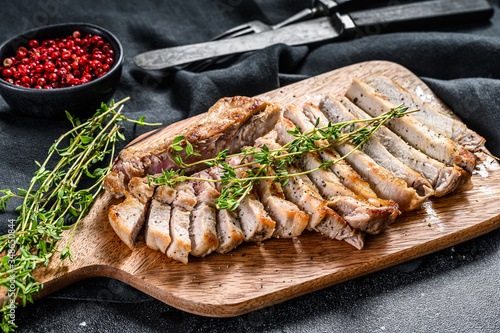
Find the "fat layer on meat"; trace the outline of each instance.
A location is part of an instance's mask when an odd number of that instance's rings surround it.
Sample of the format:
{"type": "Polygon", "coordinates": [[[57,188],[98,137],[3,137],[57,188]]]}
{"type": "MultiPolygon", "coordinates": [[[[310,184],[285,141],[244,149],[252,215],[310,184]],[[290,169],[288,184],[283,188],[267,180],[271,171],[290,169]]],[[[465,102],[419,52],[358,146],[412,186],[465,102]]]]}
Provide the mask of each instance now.
{"type": "Polygon", "coordinates": [[[172,240],[166,252],[167,256],[186,264],[188,261],[188,257],[191,250],[191,242],[189,234],[190,218],[190,213],[197,202],[192,185],[188,182],[184,182],[176,184],[176,195],[172,205],[170,224],[170,236],[172,240]]]}
{"type": "Polygon", "coordinates": [[[417,120],[431,129],[435,132],[443,135],[458,143],[471,151],[477,151],[485,144],[485,139],[472,130],[468,129],[466,125],[459,121],[454,119],[438,110],[429,104],[424,102],[414,94],[411,93],[389,78],[382,76],[369,77],[366,82],[381,93],[397,106],[402,103],[411,109],[419,109],[420,111],[412,114],[417,120]]]}
{"type": "MultiPolygon", "coordinates": [[[[431,157],[436,159],[450,166],[457,165],[470,172],[474,169],[476,162],[475,155],[446,137],[436,133],[418,121],[412,115],[407,115],[403,117],[392,119],[386,122],[387,126],[413,146],[431,157]]],[[[372,87],[357,79],[354,79],[352,84],[345,95],[358,106],[374,117],[378,116],[396,107],[394,103],[390,102],[386,97],[372,87]]]]}
{"type": "MultiPolygon", "coordinates": [[[[328,203],[323,199],[314,185],[306,175],[297,175],[289,178],[289,182],[283,188],[284,193],[286,198],[295,204],[301,209],[310,215],[308,229],[318,231],[333,239],[343,240],[360,250],[364,245],[364,235],[358,230],[353,230],[341,216],[328,207],[328,203]]],[[[261,147],[265,145],[271,149],[280,149],[281,145],[274,141],[268,138],[259,138],[256,142],[256,146],[261,147]]],[[[296,166],[287,166],[288,174],[298,174],[300,171],[296,166]]]]}
{"type": "MultiPolygon", "coordinates": [[[[395,157],[381,144],[377,138],[372,136],[363,147],[362,151],[372,158],[375,162],[384,168],[393,173],[396,177],[405,181],[409,187],[413,187],[421,197],[429,197],[434,192],[430,183],[418,173],[403,163],[395,157]]],[[[353,121],[359,120],[354,114],[350,113],[341,101],[342,97],[337,98],[329,93],[322,101],[319,106],[324,115],[333,123],[353,121]]],[[[363,125],[358,123],[353,125],[355,129],[360,129],[363,125]]]]}
{"type": "MultiPolygon", "coordinates": [[[[430,157],[406,143],[402,138],[384,126],[381,126],[374,134],[381,144],[394,156],[414,170],[420,173],[424,178],[428,180],[434,189],[434,196],[439,197],[458,191],[469,189],[473,186],[470,180],[472,175],[456,165],[452,166],[448,166],[430,157]]],[[[347,109],[359,119],[367,119],[371,117],[358,107],[347,98],[342,98],[341,101],[347,109]]]]}
{"type": "MultiPolygon", "coordinates": [[[[179,169],[178,165],[174,163],[169,148],[176,136],[183,135],[187,141],[191,143],[194,149],[201,156],[195,156],[185,159],[186,163],[214,157],[221,151],[228,149],[231,153],[239,151],[244,145],[252,144],[255,139],[263,135],[272,129],[281,112],[281,107],[277,104],[271,104],[252,98],[238,96],[230,98],[222,98],[210,108],[208,112],[199,118],[197,122],[178,132],[175,136],[167,134],[171,131],[167,128],[160,130],[125,148],[120,154],[113,166],[112,171],[104,180],[104,187],[118,197],[122,192],[122,188],[117,182],[123,179],[124,183],[135,176],[153,175],[167,169],[179,169]]],[[[201,165],[185,170],[188,174],[196,171],[201,165]]]]}

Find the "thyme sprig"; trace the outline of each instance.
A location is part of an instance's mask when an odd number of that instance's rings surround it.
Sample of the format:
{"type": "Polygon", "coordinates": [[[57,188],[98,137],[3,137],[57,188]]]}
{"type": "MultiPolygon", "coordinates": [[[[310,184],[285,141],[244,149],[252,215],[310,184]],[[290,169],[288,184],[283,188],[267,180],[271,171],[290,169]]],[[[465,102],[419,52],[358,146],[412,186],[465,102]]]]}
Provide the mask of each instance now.
{"type": "Polygon", "coordinates": [[[278,149],[271,150],[265,145],[261,148],[252,147],[243,149],[240,153],[230,154],[226,149],[213,158],[188,163],[184,162],[192,156],[201,156],[194,149],[191,143],[182,136],[175,137],[169,148],[172,160],[182,169],[176,170],[171,169],[163,171],[162,176],[148,177],[149,185],[167,185],[173,187],[176,183],[188,180],[201,180],[213,182],[221,182],[221,196],[215,201],[217,209],[226,209],[233,210],[237,208],[243,199],[252,189],[255,184],[261,180],[271,180],[286,185],[292,177],[303,175],[328,167],[346,158],[355,151],[362,148],[375,132],[389,120],[402,117],[408,114],[419,110],[410,110],[402,104],[377,117],[361,120],[349,121],[333,124],[329,122],[327,126],[319,127],[320,119],[316,120],[315,127],[302,133],[298,127],[291,131],[286,131],[295,138],[278,149]],[[323,161],[318,168],[297,173],[289,173],[288,169],[302,154],[318,152],[348,142],[354,145],[353,149],[347,154],[336,160],[323,161]],[[184,174],[184,169],[202,164],[210,167],[215,166],[220,167],[220,180],[194,178],[184,174]],[[241,164],[232,167],[225,160],[236,157],[241,158],[241,164]],[[237,172],[240,168],[245,168],[244,172],[237,172]]]}
{"type": "Polygon", "coordinates": [[[35,162],[38,167],[28,189],[8,190],[1,190],[0,209],[5,211],[7,202],[12,198],[22,198],[24,202],[16,209],[20,216],[14,221],[9,221],[9,234],[0,236],[0,253],[4,253],[0,264],[0,284],[7,289],[8,300],[4,302],[0,311],[2,318],[1,328],[5,332],[13,331],[16,326],[10,311],[18,306],[16,299],[20,299],[24,307],[27,302],[33,302],[33,296],[38,294],[43,285],[32,276],[33,270],[42,265],[46,266],[57,251],[62,263],[66,258],[73,259],[70,249],[71,242],[78,223],[89,211],[93,202],[102,189],[102,182],[112,165],[116,142],[126,138],[120,131],[122,122],[126,121],[141,125],[162,125],[144,123],[144,116],[137,120],[130,120],[122,114],[123,105],[129,98],[117,102],[111,102],[109,106],[103,103],[100,109],[88,120],[84,122],[66,112],[67,117],[74,128],[60,136],[49,149],[47,159],[42,163],[35,162]],[[62,231],[71,229],[70,237],[62,249],[57,248],[62,237],[62,231]],[[87,177],[95,179],[89,188],[79,189],[79,183],[87,177]],[[108,157],[110,161],[103,167],[99,167],[108,157]],[[72,226],[64,225],[66,220],[74,222],[72,226]],[[55,164],[53,168],[48,167],[55,164]]]}

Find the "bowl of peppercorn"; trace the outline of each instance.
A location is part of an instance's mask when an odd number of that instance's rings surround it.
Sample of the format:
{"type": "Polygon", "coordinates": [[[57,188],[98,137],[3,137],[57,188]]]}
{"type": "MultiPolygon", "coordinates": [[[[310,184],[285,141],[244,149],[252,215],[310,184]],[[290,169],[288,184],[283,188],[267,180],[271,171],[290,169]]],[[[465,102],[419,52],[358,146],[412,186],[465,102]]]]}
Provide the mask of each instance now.
{"type": "Polygon", "coordinates": [[[65,118],[65,110],[74,115],[83,117],[93,115],[103,102],[107,103],[112,97],[118,85],[121,75],[123,63],[123,49],[118,39],[107,30],[91,24],[81,23],[65,23],[37,28],[18,35],[4,43],[0,47],[0,94],[13,111],[40,117],[65,118]]]}

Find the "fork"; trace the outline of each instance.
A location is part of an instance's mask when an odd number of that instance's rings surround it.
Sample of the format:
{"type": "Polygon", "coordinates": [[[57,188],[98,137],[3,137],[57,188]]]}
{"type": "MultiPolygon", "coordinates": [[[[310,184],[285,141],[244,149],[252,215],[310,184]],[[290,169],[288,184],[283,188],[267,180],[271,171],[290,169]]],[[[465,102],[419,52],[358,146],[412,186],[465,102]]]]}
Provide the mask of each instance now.
{"type": "MultiPolygon", "coordinates": [[[[274,25],[268,25],[259,20],[253,20],[230,29],[211,39],[211,41],[233,38],[255,33],[259,33],[270,30],[275,30],[283,27],[287,25],[316,17],[329,15],[336,10],[338,6],[353,0],[339,0],[335,1],[331,0],[314,0],[313,7],[304,9],[281,22],[274,25]]],[[[194,63],[185,67],[185,69],[194,72],[200,72],[217,61],[217,59],[211,59],[198,63],[194,63]]]]}

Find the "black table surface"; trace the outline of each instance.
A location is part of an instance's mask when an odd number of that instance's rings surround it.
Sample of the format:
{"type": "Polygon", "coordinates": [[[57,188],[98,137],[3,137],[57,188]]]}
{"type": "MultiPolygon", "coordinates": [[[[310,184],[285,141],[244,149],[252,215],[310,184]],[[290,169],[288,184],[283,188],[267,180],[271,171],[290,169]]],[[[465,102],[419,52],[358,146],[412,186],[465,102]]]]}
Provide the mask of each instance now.
{"type": "MultiPolygon", "coordinates": [[[[204,41],[233,26],[254,19],[275,23],[308,6],[310,1],[262,0],[246,1],[242,0],[128,1],[16,0],[2,3],[0,11],[0,42],[34,26],[65,22],[86,22],[103,26],[117,35],[125,49],[124,74],[114,98],[132,97],[124,112],[133,119],[146,114],[148,120],[168,124],[204,111],[220,97],[240,94],[251,96],[358,61],[384,59],[401,63],[423,78],[468,124],[488,139],[488,148],[499,154],[498,129],[499,106],[500,70],[500,18],[498,1],[493,1],[496,13],[489,23],[461,26],[419,33],[403,33],[381,36],[367,36],[358,40],[307,47],[274,46],[257,53],[232,58],[201,73],[181,71],[167,75],[142,72],[131,61],[136,54],[158,48],[204,41]]],[[[179,311],[114,279],[94,278],[80,282],[16,311],[16,322],[21,332],[228,332],[245,330],[251,332],[500,332],[500,229],[481,237],[418,259],[235,318],[207,318],[179,311]]],[[[34,160],[43,160],[49,145],[69,127],[67,122],[21,115],[0,100],[0,189],[26,187],[35,169],[34,160]]],[[[12,206],[0,215],[0,231],[6,234],[8,218],[15,218],[12,206]]],[[[128,126],[125,135],[130,139],[150,129],[128,126]]],[[[385,6],[399,1],[378,1],[385,6]]]]}

